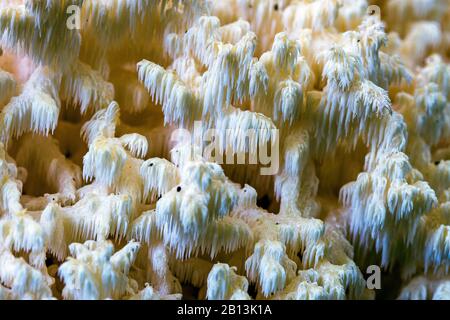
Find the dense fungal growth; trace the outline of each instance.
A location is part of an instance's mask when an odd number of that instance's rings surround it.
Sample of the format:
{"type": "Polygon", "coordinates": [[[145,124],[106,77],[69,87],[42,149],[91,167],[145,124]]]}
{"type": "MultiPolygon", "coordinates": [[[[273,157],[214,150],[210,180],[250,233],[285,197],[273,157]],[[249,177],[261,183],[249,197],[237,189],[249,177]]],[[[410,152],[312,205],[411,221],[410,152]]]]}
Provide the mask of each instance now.
{"type": "Polygon", "coordinates": [[[444,0],[338,0],[172,0],[7,0],[0,3],[0,299],[188,299],[186,288],[195,286],[197,299],[372,299],[383,295],[384,288],[369,286],[366,271],[375,266],[399,281],[398,290],[388,294],[403,299],[450,299],[450,4],[444,0]]]}

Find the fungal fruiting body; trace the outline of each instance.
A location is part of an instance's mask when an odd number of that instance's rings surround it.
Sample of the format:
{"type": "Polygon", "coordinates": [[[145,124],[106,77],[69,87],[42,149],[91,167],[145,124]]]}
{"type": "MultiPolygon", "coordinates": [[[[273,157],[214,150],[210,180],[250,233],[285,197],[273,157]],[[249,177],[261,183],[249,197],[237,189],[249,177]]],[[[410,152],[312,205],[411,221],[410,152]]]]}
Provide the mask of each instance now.
{"type": "Polygon", "coordinates": [[[386,1],[352,0],[170,0],[3,0],[0,9],[0,299],[290,299],[370,299],[387,297],[405,299],[450,299],[450,2],[443,0],[390,0],[386,1]],[[369,286],[367,271],[382,270],[381,283],[369,286]]]}

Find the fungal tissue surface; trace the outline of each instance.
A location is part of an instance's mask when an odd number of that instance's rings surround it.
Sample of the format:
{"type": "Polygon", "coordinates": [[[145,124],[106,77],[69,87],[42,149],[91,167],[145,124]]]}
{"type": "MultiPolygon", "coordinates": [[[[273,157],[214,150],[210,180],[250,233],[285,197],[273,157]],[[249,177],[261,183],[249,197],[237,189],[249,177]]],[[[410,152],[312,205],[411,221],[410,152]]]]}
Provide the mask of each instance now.
{"type": "Polygon", "coordinates": [[[290,299],[450,299],[450,1],[441,0],[0,0],[0,299],[290,299]]]}

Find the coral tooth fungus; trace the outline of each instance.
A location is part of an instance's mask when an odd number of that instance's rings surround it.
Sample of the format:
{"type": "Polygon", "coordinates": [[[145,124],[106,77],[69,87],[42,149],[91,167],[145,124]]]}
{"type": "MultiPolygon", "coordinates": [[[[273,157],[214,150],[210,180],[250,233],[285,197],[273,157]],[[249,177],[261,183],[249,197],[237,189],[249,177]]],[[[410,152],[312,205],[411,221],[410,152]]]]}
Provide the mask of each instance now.
{"type": "Polygon", "coordinates": [[[0,299],[182,299],[188,285],[199,289],[196,299],[370,299],[386,296],[408,299],[450,299],[450,2],[445,0],[221,0],[1,0],[0,15],[0,299]],[[367,281],[367,270],[378,270],[389,276],[374,287],[367,281]],[[396,286],[385,285],[387,281],[397,281],[396,286]]]}

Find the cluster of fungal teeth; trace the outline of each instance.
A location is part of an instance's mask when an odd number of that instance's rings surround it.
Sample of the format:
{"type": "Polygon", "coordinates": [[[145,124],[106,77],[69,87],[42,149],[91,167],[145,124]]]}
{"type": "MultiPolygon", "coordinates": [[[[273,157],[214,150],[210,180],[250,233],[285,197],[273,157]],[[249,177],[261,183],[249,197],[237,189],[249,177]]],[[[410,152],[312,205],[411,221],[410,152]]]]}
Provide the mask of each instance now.
{"type": "Polygon", "coordinates": [[[388,297],[407,299],[450,299],[450,3],[445,0],[171,0],[2,0],[0,10],[0,299],[247,299],[368,299],[388,297]],[[366,272],[368,265],[383,270],[380,289],[368,286],[366,272]],[[383,291],[386,279],[397,279],[397,290],[383,291]],[[261,149],[269,144],[271,152],[260,163],[261,149]],[[217,133],[206,151],[205,142],[212,129],[217,133]],[[242,164],[227,160],[236,158],[253,159],[242,164]],[[191,139],[178,139],[183,133],[191,139]]]}

